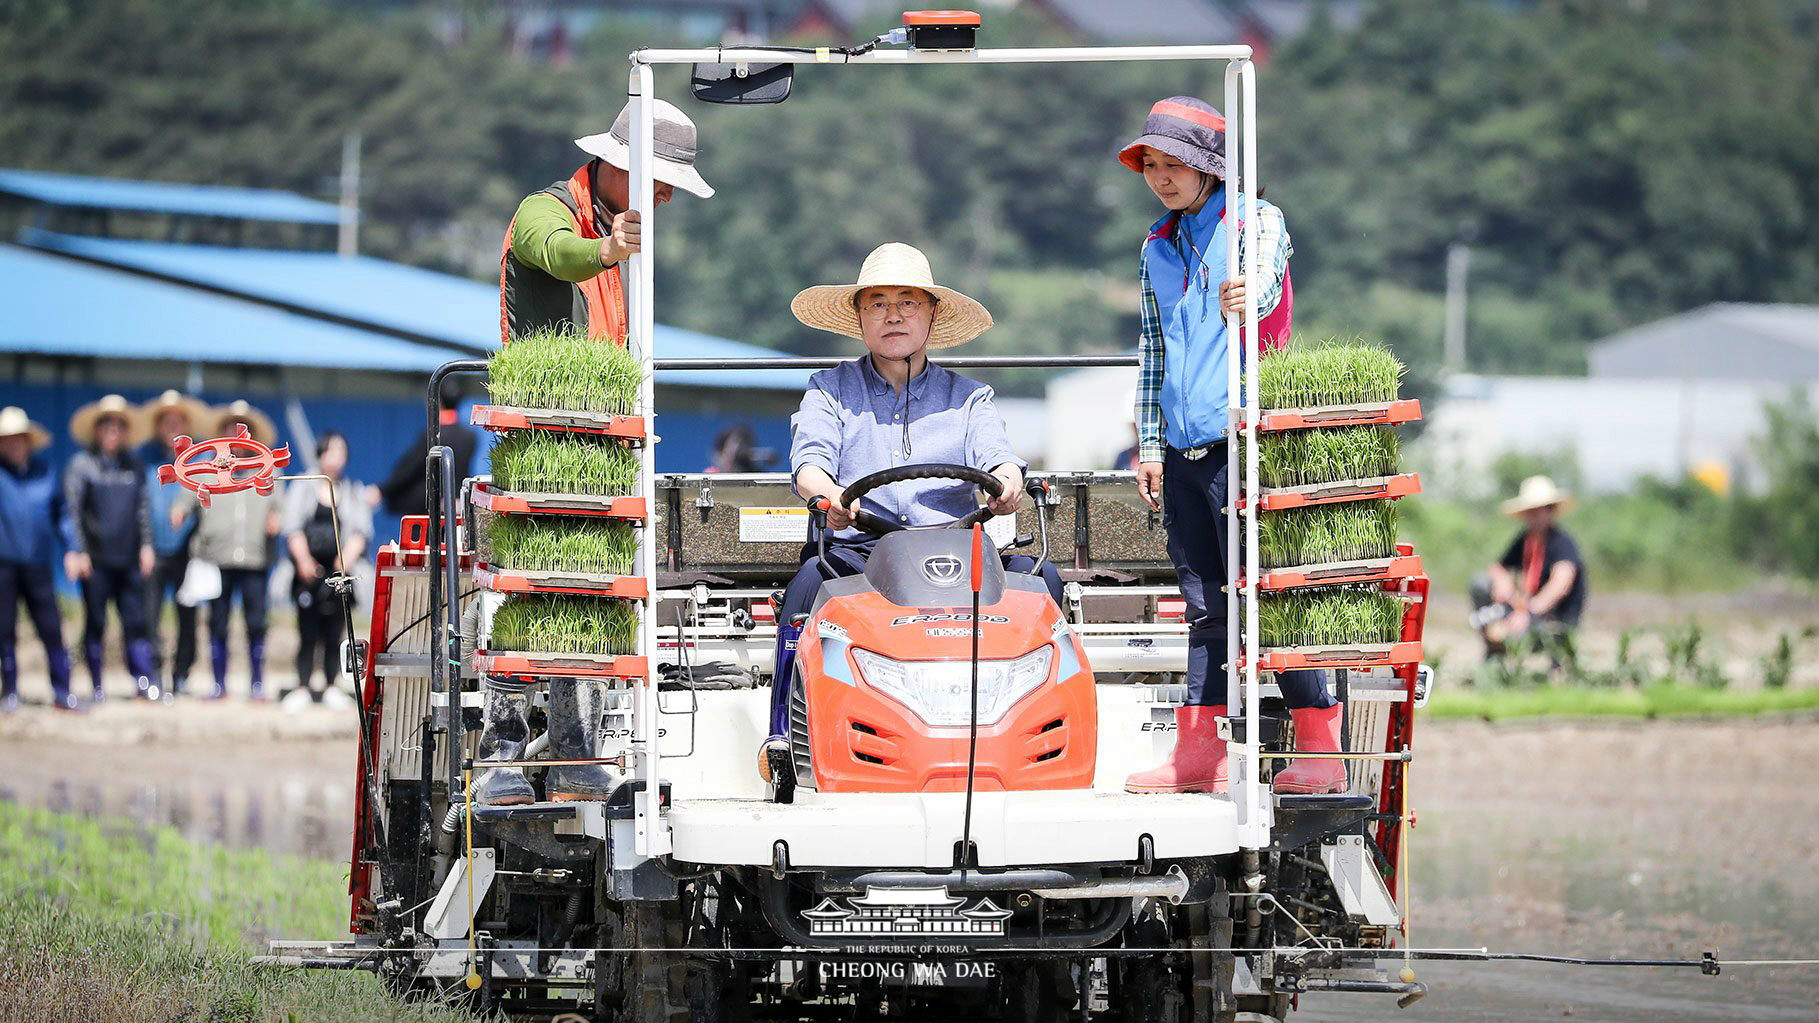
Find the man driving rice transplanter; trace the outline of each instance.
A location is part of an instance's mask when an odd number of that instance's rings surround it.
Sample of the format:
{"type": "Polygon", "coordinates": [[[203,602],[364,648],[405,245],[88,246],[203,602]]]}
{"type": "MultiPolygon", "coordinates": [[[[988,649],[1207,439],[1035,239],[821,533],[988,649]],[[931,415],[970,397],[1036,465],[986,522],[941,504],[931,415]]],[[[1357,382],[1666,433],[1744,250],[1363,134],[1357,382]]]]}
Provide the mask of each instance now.
{"type": "MultiPolygon", "coordinates": [[[[951,479],[912,480],[881,486],[850,506],[840,502],[847,485],[884,469],[931,463],[957,464],[988,472],[1004,484],[1001,494],[986,505],[996,515],[1014,514],[1021,504],[1025,464],[1013,451],[990,387],[929,362],[926,351],[966,344],[993,326],[991,314],[974,298],[935,284],[926,256],[905,243],[879,245],[863,262],[856,283],[811,287],[796,295],[790,307],[802,324],[864,341],[868,354],[814,375],[792,422],[791,469],[794,489],[804,499],[827,497],[827,560],[834,575],[853,575],[863,570],[877,538],[854,527],[855,514],[862,510],[905,528],[946,526],[976,510],[973,484],[951,479]]],[[[785,742],[789,674],[793,666],[797,615],[807,614],[824,578],[816,548],[810,544],[778,610],[778,643],[768,747],[785,742]]],[[[1053,564],[1043,564],[1042,575],[1052,599],[1061,601],[1061,579],[1053,564]]],[[[1029,573],[1036,561],[1026,556],[1004,556],[1007,571],[1029,573]]]]}

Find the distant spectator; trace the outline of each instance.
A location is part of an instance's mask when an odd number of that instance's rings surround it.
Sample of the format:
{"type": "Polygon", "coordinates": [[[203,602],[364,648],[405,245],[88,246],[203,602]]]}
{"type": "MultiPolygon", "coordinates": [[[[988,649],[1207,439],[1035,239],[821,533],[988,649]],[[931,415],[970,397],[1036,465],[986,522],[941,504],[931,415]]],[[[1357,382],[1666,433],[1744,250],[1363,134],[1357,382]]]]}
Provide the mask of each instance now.
{"type": "MultiPolygon", "coordinates": [[[[190,549],[195,527],[194,519],[186,519],[179,525],[172,525],[171,510],[183,488],[157,482],[158,467],[175,461],[174,439],[180,435],[203,441],[199,434],[213,419],[205,403],[169,389],[159,397],[147,403],[142,410],[145,421],[151,425],[152,437],[139,452],[146,468],[154,566],[148,577],[147,594],[148,626],[161,671],[166,666],[164,645],[158,642],[165,598],[180,589],[190,563],[190,549]]],[[[164,678],[168,695],[183,694],[197,655],[197,607],[173,600],[176,622],[174,653],[164,678]]]]}
{"type": "Polygon", "coordinates": [[[1472,582],[1473,624],[1485,639],[1487,660],[1501,655],[1521,637],[1532,636],[1558,667],[1573,660],[1572,635],[1582,615],[1586,598],[1586,572],[1577,544],[1555,521],[1570,506],[1573,499],[1547,476],[1533,476],[1523,481],[1517,496],[1502,505],[1503,514],[1523,519],[1525,530],[1513,540],[1499,560],[1472,582]]]}
{"type": "Polygon", "coordinates": [[[738,423],[721,430],[715,437],[711,464],[703,471],[711,473],[752,473],[762,471],[775,459],[775,452],[758,447],[755,431],[748,423],[738,423]]]}
{"type": "Polygon", "coordinates": [[[103,701],[103,655],[108,606],[112,602],[120,619],[127,668],[141,698],[157,699],[161,697],[145,612],[145,580],[155,566],[149,520],[149,497],[144,465],[130,449],[144,439],[144,422],[139,409],[115,393],[80,408],[71,420],[70,432],[85,449],[74,456],[65,472],[64,538],[68,548],[64,558],[67,575],[80,584],[85,604],[84,649],[96,702],[103,701]]]}
{"type": "MultiPolygon", "coordinates": [[[[402,452],[387,479],[378,485],[365,487],[365,499],[369,507],[376,507],[383,503],[385,512],[395,516],[422,515],[427,513],[426,459],[432,442],[428,426],[402,452]]],[[[439,394],[439,442],[451,448],[453,476],[458,480],[470,475],[478,438],[473,428],[458,421],[457,410],[460,400],[460,386],[453,377],[444,377],[439,394]]]]}
{"type": "Polygon", "coordinates": [[[344,607],[341,599],[326,582],[330,574],[351,572],[370,546],[373,533],[372,516],[361,495],[361,484],[343,477],[349,453],[345,436],[331,429],[317,437],[317,471],[335,481],[333,497],[328,482],[307,479],[292,481],[284,496],[282,522],[289,553],[295,569],[291,589],[297,612],[299,643],[296,665],[298,685],[320,703],[324,692],[334,687],[340,669],[340,647],[345,635],[344,607]],[[324,683],[321,689],[312,687],[313,663],[319,649],[324,683]]]}
{"type": "MultiPolygon", "coordinates": [[[[209,507],[201,509],[192,545],[192,560],[219,570],[219,592],[209,600],[208,628],[214,687],[208,699],[221,699],[226,693],[229,624],[234,598],[239,597],[247,637],[252,700],[264,700],[263,669],[267,619],[267,579],[280,522],[277,494],[262,496],[250,488],[240,492],[212,495],[209,507]]],[[[244,423],[254,439],[269,445],[277,438],[272,420],[242,399],[223,409],[210,435],[225,436],[244,423]]],[[[195,495],[185,489],[172,509],[171,522],[176,525],[199,509],[195,495]]]]}
{"type": "Polygon", "coordinates": [[[57,547],[57,524],[61,518],[63,499],[54,467],[40,453],[51,441],[49,434],[19,407],[0,408],[0,712],[11,714],[19,706],[16,631],[18,604],[23,603],[45,648],[54,708],[76,711],[80,706],[70,692],[71,661],[64,643],[61,618],[54,591],[54,560],[57,547]]]}

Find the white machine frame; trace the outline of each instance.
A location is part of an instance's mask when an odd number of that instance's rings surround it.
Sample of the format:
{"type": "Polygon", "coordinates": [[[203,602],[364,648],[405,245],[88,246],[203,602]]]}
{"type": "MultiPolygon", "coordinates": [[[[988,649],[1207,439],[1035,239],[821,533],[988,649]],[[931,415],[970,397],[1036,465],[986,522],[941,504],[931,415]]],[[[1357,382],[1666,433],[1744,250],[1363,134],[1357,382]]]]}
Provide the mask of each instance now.
{"type": "MultiPolygon", "coordinates": [[[[1225,61],[1227,193],[1240,196],[1244,244],[1241,251],[1238,232],[1227,232],[1227,265],[1244,272],[1239,257],[1254,258],[1258,242],[1257,199],[1245,186],[1256,180],[1256,68],[1248,45],[1187,45],[981,49],[956,51],[877,49],[855,55],[826,47],[798,52],[785,49],[722,47],[635,50],[629,77],[631,206],[643,220],[642,250],[628,261],[629,344],[645,365],[640,407],[651,411],[654,364],[653,259],[662,234],[654,217],[653,131],[654,67],[662,65],[723,64],[863,64],[885,66],[932,64],[1016,64],[1156,61],[1225,61]]],[[[1243,740],[1231,743],[1232,792],[1239,848],[1254,850],[1268,847],[1273,819],[1272,793],[1261,781],[1257,588],[1259,577],[1256,501],[1228,516],[1228,549],[1237,549],[1240,518],[1246,530],[1243,587],[1227,586],[1227,665],[1243,662],[1243,672],[1227,671],[1228,704],[1244,707],[1243,740]],[[1244,611],[1242,649],[1236,623],[1244,611]]],[[[674,848],[670,822],[660,813],[657,684],[654,670],[636,688],[632,745],[632,775],[645,781],[634,807],[636,853],[653,858],[674,848]]],[[[1256,389],[1241,390],[1241,364],[1255,365],[1258,355],[1256,289],[1247,289],[1243,319],[1227,315],[1227,330],[1241,342],[1228,348],[1229,395],[1249,403],[1231,408],[1233,418],[1242,417],[1247,457],[1240,468],[1235,444],[1227,444],[1228,479],[1243,478],[1243,494],[1258,494],[1259,461],[1254,437],[1259,416],[1256,389]]],[[[656,579],[658,528],[654,513],[643,524],[639,570],[647,578],[656,579]]],[[[657,662],[655,601],[641,608],[639,650],[653,667],[657,662]]],[[[656,483],[652,445],[642,447],[641,493],[655,495],[656,483]]]]}

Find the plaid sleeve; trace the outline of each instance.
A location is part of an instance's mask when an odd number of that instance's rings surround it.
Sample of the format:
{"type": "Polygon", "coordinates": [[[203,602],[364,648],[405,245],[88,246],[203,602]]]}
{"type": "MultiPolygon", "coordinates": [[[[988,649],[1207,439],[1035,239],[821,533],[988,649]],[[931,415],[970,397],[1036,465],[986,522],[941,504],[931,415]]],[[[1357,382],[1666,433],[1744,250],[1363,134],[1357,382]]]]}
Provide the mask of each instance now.
{"type": "MultiPolygon", "coordinates": [[[[1258,265],[1266,271],[1257,276],[1262,285],[1258,293],[1258,316],[1265,316],[1273,312],[1281,297],[1283,280],[1293,248],[1281,211],[1273,205],[1260,202],[1258,206],[1258,265]]],[[[1250,267],[1251,263],[1243,258],[1245,239],[1242,231],[1239,240],[1241,266],[1250,267]]]]}
{"type": "Polygon", "coordinates": [[[1164,460],[1161,395],[1164,364],[1164,342],[1158,306],[1145,263],[1140,257],[1140,311],[1139,366],[1134,415],[1138,436],[1139,462],[1159,462],[1164,460]]]}

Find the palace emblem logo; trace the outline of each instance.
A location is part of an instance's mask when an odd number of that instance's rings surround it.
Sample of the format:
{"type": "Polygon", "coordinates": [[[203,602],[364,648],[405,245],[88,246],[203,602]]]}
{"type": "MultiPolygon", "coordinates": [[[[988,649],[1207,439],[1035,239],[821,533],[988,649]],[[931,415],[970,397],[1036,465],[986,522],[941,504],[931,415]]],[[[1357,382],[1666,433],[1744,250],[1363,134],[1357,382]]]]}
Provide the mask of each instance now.
{"type": "Polygon", "coordinates": [[[950,896],[945,886],[913,889],[879,889],[868,887],[864,897],[844,900],[828,897],[802,914],[808,921],[811,934],[818,937],[888,937],[1003,936],[1005,922],[1012,914],[983,897],[968,908],[966,898],[950,896]]]}

